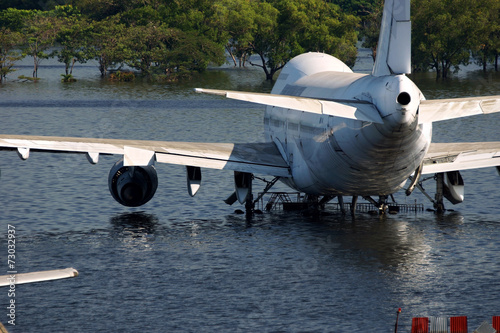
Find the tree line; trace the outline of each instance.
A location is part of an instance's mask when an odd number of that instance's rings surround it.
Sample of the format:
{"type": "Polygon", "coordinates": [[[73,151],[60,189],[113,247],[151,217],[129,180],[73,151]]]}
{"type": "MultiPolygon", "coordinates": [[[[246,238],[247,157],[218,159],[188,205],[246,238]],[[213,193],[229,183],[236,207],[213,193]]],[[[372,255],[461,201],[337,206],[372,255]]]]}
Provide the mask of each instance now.
{"type": "MultiPolygon", "coordinates": [[[[357,53],[356,42],[360,39],[376,53],[376,44],[383,7],[383,0],[132,0],[52,0],[48,2],[7,0],[0,5],[0,79],[5,78],[19,59],[26,56],[33,57],[33,77],[37,77],[40,61],[54,56],[65,65],[65,78],[71,78],[74,64],[96,59],[102,77],[111,71],[127,66],[144,75],[160,77],[169,80],[205,70],[210,63],[220,65],[225,62],[227,54],[235,66],[251,65],[261,67],[269,81],[293,57],[306,51],[317,51],[334,55],[350,66],[354,65],[357,53]],[[255,62],[250,61],[250,55],[257,55],[255,62]]],[[[500,0],[412,0],[412,54],[414,71],[435,70],[439,77],[447,77],[450,71],[474,60],[485,68],[489,62],[497,65],[500,48],[500,0]]]]}
{"type": "MultiPolygon", "coordinates": [[[[437,78],[447,78],[451,72],[459,70],[461,65],[467,65],[474,62],[482,67],[485,72],[488,64],[494,64],[494,68],[498,72],[498,60],[500,53],[500,0],[411,0],[412,39],[412,72],[435,70],[437,78]]],[[[362,33],[365,47],[371,47],[375,56],[383,5],[383,0],[377,0],[363,21],[362,33]]]]}
{"type": "Polygon", "coordinates": [[[68,0],[66,4],[56,6],[50,10],[8,8],[0,11],[0,75],[4,77],[13,70],[14,62],[25,56],[32,56],[34,62],[33,77],[37,77],[39,61],[53,56],[66,65],[65,75],[71,75],[75,62],[84,63],[92,59],[97,60],[102,77],[110,71],[125,65],[145,75],[158,75],[169,79],[206,69],[210,63],[221,65],[226,59],[226,54],[230,55],[235,64],[244,65],[251,54],[257,54],[260,61],[251,64],[262,68],[269,80],[291,57],[306,51],[319,51],[333,54],[351,64],[355,61],[357,36],[356,27],[359,21],[354,15],[343,13],[337,5],[319,0],[279,0],[265,1],[243,0],[189,0],[179,1],[157,0],[108,1],[94,0],[68,0]]]}

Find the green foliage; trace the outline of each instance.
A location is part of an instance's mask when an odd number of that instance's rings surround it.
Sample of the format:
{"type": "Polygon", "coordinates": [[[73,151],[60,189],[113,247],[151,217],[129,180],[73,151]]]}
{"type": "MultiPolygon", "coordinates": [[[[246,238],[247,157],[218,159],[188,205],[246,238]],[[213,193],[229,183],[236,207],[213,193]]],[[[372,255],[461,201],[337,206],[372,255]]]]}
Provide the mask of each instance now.
{"type": "MultiPolygon", "coordinates": [[[[75,62],[84,63],[90,59],[98,60],[101,75],[106,76],[109,70],[116,70],[126,66],[141,74],[165,80],[175,80],[206,69],[210,63],[221,65],[225,60],[225,50],[233,60],[234,65],[244,66],[252,53],[258,56],[259,60],[250,64],[262,68],[269,81],[293,57],[303,52],[316,51],[332,54],[350,66],[354,65],[357,51],[355,46],[359,36],[363,39],[365,47],[371,47],[375,56],[384,0],[137,0],[60,0],[26,1],[8,0],[0,10],[0,40],[0,78],[4,78],[12,69],[13,64],[24,55],[31,55],[34,60],[33,76],[36,77],[40,60],[55,56],[65,67],[65,76],[71,75],[75,62]],[[15,48],[22,48],[22,55],[15,52],[15,48]]],[[[471,53],[485,69],[487,63],[497,61],[500,50],[500,0],[412,0],[412,56],[415,70],[435,69],[439,76],[446,77],[451,69],[469,63],[471,53]]]]}
{"type": "Polygon", "coordinates": [[[65,64],[65,76],[72,75],[73,67],[76,62],[84,63],[89,59],[88,55],[85,51],[85,48],[89,42],[92,33],[93,27],[86,18],[82,18],[78,10],[70,6],[56,6],[55,10],[50,13],[56,17],[55,23],[57,26],[57,33],[55,41],[59,47],[56,53],[59,61],[65,64]]]}
{"type": "Polygon", "coordinates": [[[17,78],[20,80],[24,80],[25,82],[27,81],[36,82],[40,80],[40,78],[34,77],[29,77],[22,75],[17,78]]]}
{"type": "Polygon", "coordinates": [[[32,19],[37,15],[39,15],[40,11],[34,10],[26,10],[11,8],[7,8],[7,9],[0,11],[0,27],[4,27],[9,29],[13,31],[22,31],[28,21],[32,19]]]}
{"type": "Polygon", "coordinates": [[[126,45],[127,39],[126,34],[127,30],[124,24],[120,23],[118,17],[113,17],[102,21],[91,21],[92,29],[89,36],[88,42],[84,47],[83,51],[87,59],[94,59],[98,61],[101,74],[101,76],[106,76],[109,69],[120,65],[124,60],[127,52],[126,45]]]}
{"type": "Polygon", "coordinates": [[[61,74],[62,78],[61,81],[67,83],[75,82],[78,81],[74,78],[72,74],[61,74]]]}
{"type": "Polygon", "coordinates": [[[330,0],[329,2],[339,5],[342,10],[348,13],[355,15],[364,19],[364,16],[371,15],[376,8],[375,7],[379,6],[380,2],[379,0],[330,0]]]}
{"type": "Polygon", "coordinates": [[[498,59],[500,52],[500,1],[492,1],[487,8],[483,8],[481,12],[483,18],[481,26],[479,30],[477,41],[472,48],[472,53],[477,64],[482,66],[484,71],[486,71],[488,63],[495,63],[495,68],[498,72],[498,59]]]}
{"type": "Polygon", "coordinates": [[[14,50],[18,45],[22,43],[23,37],[20,33],[16,31],[12,31],[8,28],[2,27],[0,30],[0,83],[4,80],[8,74],[14,71],[13,67],[16,61],[21,59],[22,55],[18,52],[14,50]]]}
{"type": "Polygon", "coordinates": [[[363,42],[362,46],[368,48],[372,49],[372,54],[373,60],[375,60],[377,47],[380,28],[383,11],[384,1],[382,0],[373,0],[377,2],[369,10],[363,18],[362,27],[360,31],[360,37],[363,42]]]}
{"type": "Polygon", "coordinates": [[[29,55],[33,57],[34,64],[33,77],[37,77],[39,64],[42,59],[47,59],[53,56],[55,52],[48,52],[50,48],[54,45],[59,29],[56,18],[50,16],[43,12],[41,12],[28,20],[27,23],[22,30],[26,37],[26,43],[23,48],[23,55],[29,55]]]}
{"type": "Polygon", "coordinates": [[[452,67],[458,70],[459,66],[469,64],[471,51],[475,50],[488,39],[488,34],[484,28],[489,24],[487,12],[499,10],[492,7],[495,2],[487,0],[416,0],[412,2],[413,48],[412,53],[415,70],[435,69],[438,77],[446,78],[452,67]]]}
{"type": "Polygon", "coordinates": [[[263,68],[268,80],[272,80],[275,73],[283,67],[292,57],[307,51],[325,52],[338,57],[349,65],[353,66],[357,53],[356,47],[357,37],[356,28],[359,22],[356,17],[342,13],[337,6],[320,0],[274,0],[269,3],[255,3],[255,30],[253,34],[253,40],[250,44],[252,51],[260,56],[262,64],[252,64],[263,68]]]}
{"type": "Polygon", "coordinates": [[[124,82],[130,82],[135,80],[135,76],[134,73],[129,71],[125,72],[117,71],[118,72],[111,73],[109,77],[109,80],[113,81],[124,82]]]}

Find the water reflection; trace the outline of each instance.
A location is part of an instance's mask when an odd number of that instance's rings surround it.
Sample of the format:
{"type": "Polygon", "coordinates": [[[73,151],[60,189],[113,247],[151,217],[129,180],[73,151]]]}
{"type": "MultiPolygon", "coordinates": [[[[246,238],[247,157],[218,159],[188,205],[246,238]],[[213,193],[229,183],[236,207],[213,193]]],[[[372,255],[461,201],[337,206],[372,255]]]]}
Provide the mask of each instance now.
{"type": "Polygon", "coordinates": [[[130,213],[124,213],[114,216],[110,219],[110,223],[113,227],[112,232],[116,235],[135,235],[140,237],[145,234],[153,234],[156,232],[159,222],[158,218],[152,214],[148,214],[144,212],[134,212],[130,213]]]}
{"type": "MultiPolygon", "coordinates": [[[[287,224],[282,228],[290,228],[290,232],[298,232],[297,239],[306,241],[311,248],[313,258],[320,253],[324,254],[323,262],[318,265],[323,269],[328,266],[331,261],[338,262],[343,262],[370,270],[374,268],[398,274],[413,275],[420,278],[435,271],[435,260],[436,243],[445,235],[462,234],[462,226],[464,222],[464,216],[456,212],[443,215],[435,215],[430,213],[410,214],[382,217],[360,214],[354,219],[343,217],[339,214],[326,215],[310,217],[296,216],[296,222],[288,213],[287,224]],[[429,234],[429,230],[433,230],[433,234],[429,234]]],[[[276,225],[285,218],[276,218],[276,225]]]]}

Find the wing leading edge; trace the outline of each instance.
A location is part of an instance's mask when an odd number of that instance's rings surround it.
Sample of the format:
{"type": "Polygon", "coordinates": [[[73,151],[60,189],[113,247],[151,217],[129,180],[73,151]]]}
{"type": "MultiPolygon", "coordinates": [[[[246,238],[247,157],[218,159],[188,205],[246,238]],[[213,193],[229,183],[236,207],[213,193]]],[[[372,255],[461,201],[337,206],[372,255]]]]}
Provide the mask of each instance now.
{"type": "Polygon", "coordinates": [[[21,158],[25,159],[29,157],[30,152],[41,152],[86,154],[89,161],[94,164],[98,162],[99,155],[124,155],[124,166],[132,165],[137,166],[150,165],[154,162],[175,164],[216,169],[224,169],[244,172],[265,174],[275,176],[286,177],[290,176],[288,164],[284,160],[274,143],[246,143],[242,144],[224,143],[203,143],[129,140],[57,137],[7,135],[0,135],[0,150],[16,150],[21,158]]]}

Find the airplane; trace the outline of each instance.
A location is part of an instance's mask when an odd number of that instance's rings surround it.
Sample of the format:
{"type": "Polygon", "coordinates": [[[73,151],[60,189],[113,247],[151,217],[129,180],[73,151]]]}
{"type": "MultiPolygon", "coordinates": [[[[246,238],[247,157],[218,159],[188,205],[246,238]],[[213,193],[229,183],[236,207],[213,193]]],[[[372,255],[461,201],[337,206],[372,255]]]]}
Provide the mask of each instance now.
{"type": "Polygon", "coordinates": [[[353,196],[353,210],[359,196],[378,206],[381,213],[386,212],[388,198],[409,183],[405,191],[408,196],[417,188],[421,189],[421,175],[429,174],[436,179],[436,193],[434,199],[424,192],[434,204],[436,211],[445,212],[444,197],[454,204],[464,201],[464,183],[460,170],[500,166],[500,142],[452,143],[432,143],[432,123],[462,117],[500,112],[500,96],[427,100],[419,89],[407,76],[411,71],[411,37],[410,0],[386,0],[374,67],[371,74],[356,74],[339,59],[326,54],[313,52],[301,54],[288,62],[282,70],[270,94],[217,90],[198,88],[196,92],[223,96],[227,98],[266,105],[264,119],[265,143],[207,143],[128,140],[12,135],[0,135],[0,150],[15,150],[22,159],[27,159],[31,152],[69,153],[84,154],[91,163],[97,163],[100,155],[124,155],[112,168],[108,178],[109,190],[114,199],[122,205],[134,207],[147,203],[154,195],[158,185],[155,163],[168,163],[182,165],[186,168],[188,193],[194,197],[201,185],[201,168],[225,169],[234,171],[235,192],[225,202],[232,204],[237,200],[251,212],[253,208],[252,179],[254,174],[263,174],[275,177],[263,192],[279,181],[321,203],[337,198],[341,204],[344,196],[353,196]]]}

